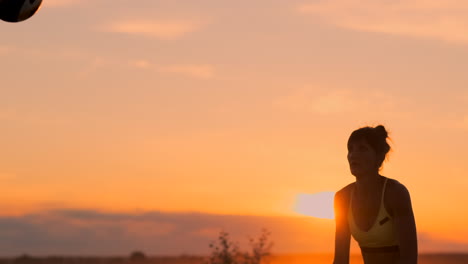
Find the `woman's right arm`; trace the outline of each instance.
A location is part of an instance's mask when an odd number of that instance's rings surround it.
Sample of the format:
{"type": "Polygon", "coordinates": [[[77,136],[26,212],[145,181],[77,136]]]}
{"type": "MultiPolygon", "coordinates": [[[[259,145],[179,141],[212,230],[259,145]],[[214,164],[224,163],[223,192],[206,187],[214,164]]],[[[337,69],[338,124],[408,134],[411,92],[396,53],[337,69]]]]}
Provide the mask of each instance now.
{"type": "Polygon", "coordinates": [[[335,225],[335,247],[333,264],[349,264],[350,242],[351,237],[348,224],[347,218],[347,214],[348,206],[344,188],[335,194],[334,199],[335,225]]]}

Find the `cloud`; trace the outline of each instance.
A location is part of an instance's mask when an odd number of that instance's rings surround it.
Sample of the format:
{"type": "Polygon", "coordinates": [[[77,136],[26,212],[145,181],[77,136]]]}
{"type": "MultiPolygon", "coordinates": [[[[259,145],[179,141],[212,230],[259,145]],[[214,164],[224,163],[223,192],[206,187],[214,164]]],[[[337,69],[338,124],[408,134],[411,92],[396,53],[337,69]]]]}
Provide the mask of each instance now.
{"type": "MultiPolygon", "coordinates": [[[[273,251],[277,254],[304,252],[333,252],[334,224],[333,220],[318,219],[311,217],[281,217],[230,215],[221,215],[198,213],[171,213],[155,212],[133,213],[112,213],[89,210],[63,209],[40,212],[19,216],[0,217],[0,250],[2,254],[14,256],[26,253],[32,255],[125,255],[136,249],[141,250],[148,254],[166,255],[193,254],[206,254],[210,253],[209,244],[217,239],[220,230],[228,231],[233,241],[238,242],[241,249],[247,249],[249,245],[248,237],[258,238],[263,227],[271,232],[270,240],[274,243],[273,251]]],[[[450,251],[467,248],[468,243],[437,239],[428,233],[423,232],[419,234],[421,251],[450,251]]]]}
{"type": "Polygon", "coordinates": [[[468,26],[468,2],[452,0],[444,1],[428,0],[389,1],[359,0],[329,0],[303,4],[296,7],[296,11],[302,14],[308,14],[313,15],[326,22],[341,27],[359,31],[374,32],[415,37],[420,37],[436,39],[452,43],[468,44],[468,33],[466,29],[468,26]]]}
{"type": "Polygon", "coordinates": [[[124,20],[110,23],[101,27],[101,30],[108,32],[121,33],[133,35],[137,35],[156,38],[166,40],[171,40],[178,39],[188,34],[196,31],[200,29],[202,24],[199,22],[180,20],[177,21],[175,20],[157,21],[153,20],[124,20]]]}
{"type": "Polygon", "coordinates": [[[43,5],[49,8],[50,7],[67,7],[85,3],[88,0],[45,0],[44,2],[43,0],[43,5]]]}
{"type": "Polygon", "coordinates": [[[129,64],[132,67],[143,69],[148,69],[153,67],[152,63],[148,62],[150,61],[142,60],[136,60],[129,62],[129,64]]]}
{"type": "Polygon", "coordinates": [[[346,89],[332,90],[320,94],[316,92],[316,89],[303,88],[291,92],[291,93],[278,98],[274,103],[276,105],[287,110],[296,111],[312,112],[320,114],[327,114],[347,112],[353,110],[357,104],[351,97],[351,91],[346,89]]]}
{"type": "Polygon", "coordinates": [[[351,99],[352,91],[343,89],[341,90],[335,90],[328,93],[320,96],[311,101],[310,107],[312,111],[323,114],[334,113],[346,112],[352,110],[357,106],[357,102],[351,99]]]}
{"type": "Polygon", "coordinates": [[[334,228],[333,221],[329,221],[325,224],[310,217],[272,217],[229,215],[219,215],[196,213],[173,213],[149,212],[137,214],[113,213],[107,213],[90,210],[54,210],[13,217],[0,217],[0,234],[3,238],[0,242],[0,251],[6,255],[17,255],[26,253],[33,255],[67,254],[80,255],[120,255],[129,253],[133,250],[138,249],[150,254],[178,255],[183,253],[196,254],[206,254],[210,252],[209,243],[216,240],[221,230],[227,231],[232,239],[239,243],[240,247],[246,250],[249,246],[248,237],[258,238],[262,228],[266,228],[272,232],[271,240],[275,242],[276,252],[315,251],[330,251],[333,235],[325,236],[317,230],[328,230],[331,235],[334,228]],[[303,239],[296,239],[301,235],[303,239]]]}
{"type": "Polygon", "coordinates": [[[209,79],[213,77],[214,77],[214,68],[210,65],[170,65],[168,66],[163,66],[157,67],[157,71],[164,73],[175,73],[193,77],[203,79],[209,79]]]}
{"type": "Polygon", "coordinates": [[[326,89],[318,87],[304,87],[293,91],[286,95],[280,96],[273,101],[273,105],[288,111],[297,112],[305,112],[323,115],[331,115],[349,113],[369,113],[368,109],[373,109],[373,113],[383,113],[388,116],[403,118],[410,114],[404,111],[403,107],[408,103],[405,98],[399,98],[378,90],[362,91],[347,89],[342,89],[334,88],[326,89]]]}
{"type": "Polygon", "coordinates": [[[100,56],[96,56],[93,58],[89,58],[89,60],[87,64],[84,68],[79,71],[78,71],[76,75],[82,78],[90,75],[91,74],[96,72],[104,67],[115,65],[116,61],[100,56]]]}
{"type": "Polygon", "coordinates": [[[451,252],[466,252],[468,249],[468,243],[458,242],[445,239],[438,238],[426,232],[418,232],[418,244],[419,248],[423,248],[427,252],[444,252],[442,251],[451,252]]]}
{"type": "Polygon", "coordinates": [[[178,74],[194,78],[201,79],[212,79],[215,75],[215,71],[214,66],[206,64],[180,64],[164,65],[160,65],[154,64],[146,60],[135,60],[128,63],[130,67],[133,67],[138,69],[153,70],[160,73],[178,74]]]}
{"type": "Polygon", "coordinates": [[[191,233],[197,236],[203,237],[207,237],[211,239],[215,238],[219,235],[222,230],[221,228],[212,228],[206,227],[208,228],[204,228],[197,230],[196,230],[191,233]]]}

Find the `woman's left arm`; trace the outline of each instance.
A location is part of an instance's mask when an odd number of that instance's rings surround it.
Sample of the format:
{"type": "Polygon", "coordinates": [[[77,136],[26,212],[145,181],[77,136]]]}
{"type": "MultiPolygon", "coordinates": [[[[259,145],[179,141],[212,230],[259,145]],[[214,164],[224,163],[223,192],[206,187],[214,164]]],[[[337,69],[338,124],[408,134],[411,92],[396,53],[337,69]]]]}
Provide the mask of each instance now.
{"type": "Polygon", "coordinates": [[[409,192],[405,186],[401,184],[397,184],[394,193],[395,200],[393,207],[394,219],[396,227],[397,237],[399,241],[400,253],[400,259],[398,264],[417,264],[418,255],[418,251],[416,227],[414,215],[410,196],[409,192]]]}

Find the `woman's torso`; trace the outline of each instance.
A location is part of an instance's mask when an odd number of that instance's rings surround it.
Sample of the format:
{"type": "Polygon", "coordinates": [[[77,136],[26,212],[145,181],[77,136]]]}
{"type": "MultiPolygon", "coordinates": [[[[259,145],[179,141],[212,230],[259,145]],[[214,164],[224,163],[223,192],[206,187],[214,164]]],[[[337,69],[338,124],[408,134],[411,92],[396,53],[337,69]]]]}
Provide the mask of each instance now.
{"type": "MultiPolygon", "coordinates": [[[[348,223],[352,234],[356,241],[358,241],[361,247],[370,248],[394,247],[398,245],[395,232],[395,227],[393,222],[392,197],[391,190],[396,181],[395,180],[384,177],[384,181],[376,191],[366,196],[358,193],[354,193],[356,188],[355,183],[351,184],[348,197],[348,223]]],[[[399,255],[399,251],[385,252],[366,252],[362,250],[364,262],[371,264],[377,263],[382,264],[392,264],[398,261],[399,255]]]]}

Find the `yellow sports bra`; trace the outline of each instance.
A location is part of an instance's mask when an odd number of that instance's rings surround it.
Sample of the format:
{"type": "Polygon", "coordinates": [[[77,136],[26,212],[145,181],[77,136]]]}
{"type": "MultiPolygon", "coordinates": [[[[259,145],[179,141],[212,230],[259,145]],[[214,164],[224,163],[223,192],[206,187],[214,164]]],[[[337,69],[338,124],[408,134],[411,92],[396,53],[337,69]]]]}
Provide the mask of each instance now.
{"type": "Polygon", "coordinates": [[[392,218],[388,213],[385,208],[384,203],[384,196],[386,183],[388,178],[385,178],[385,181],[383,187],[380,205],[378,214],[376,219],[371,228],[366,232],[360,229],[355,223],[352,211],[352,199],[354,191],[355,185],[352,189],[348,213],[348,220],[350,231],[354,239],[358,242],[360,247],[368,247],[373,248],[382,247],[397,246],[398,242],[396,237],[395,230],[394,222],[392,218]]]}

